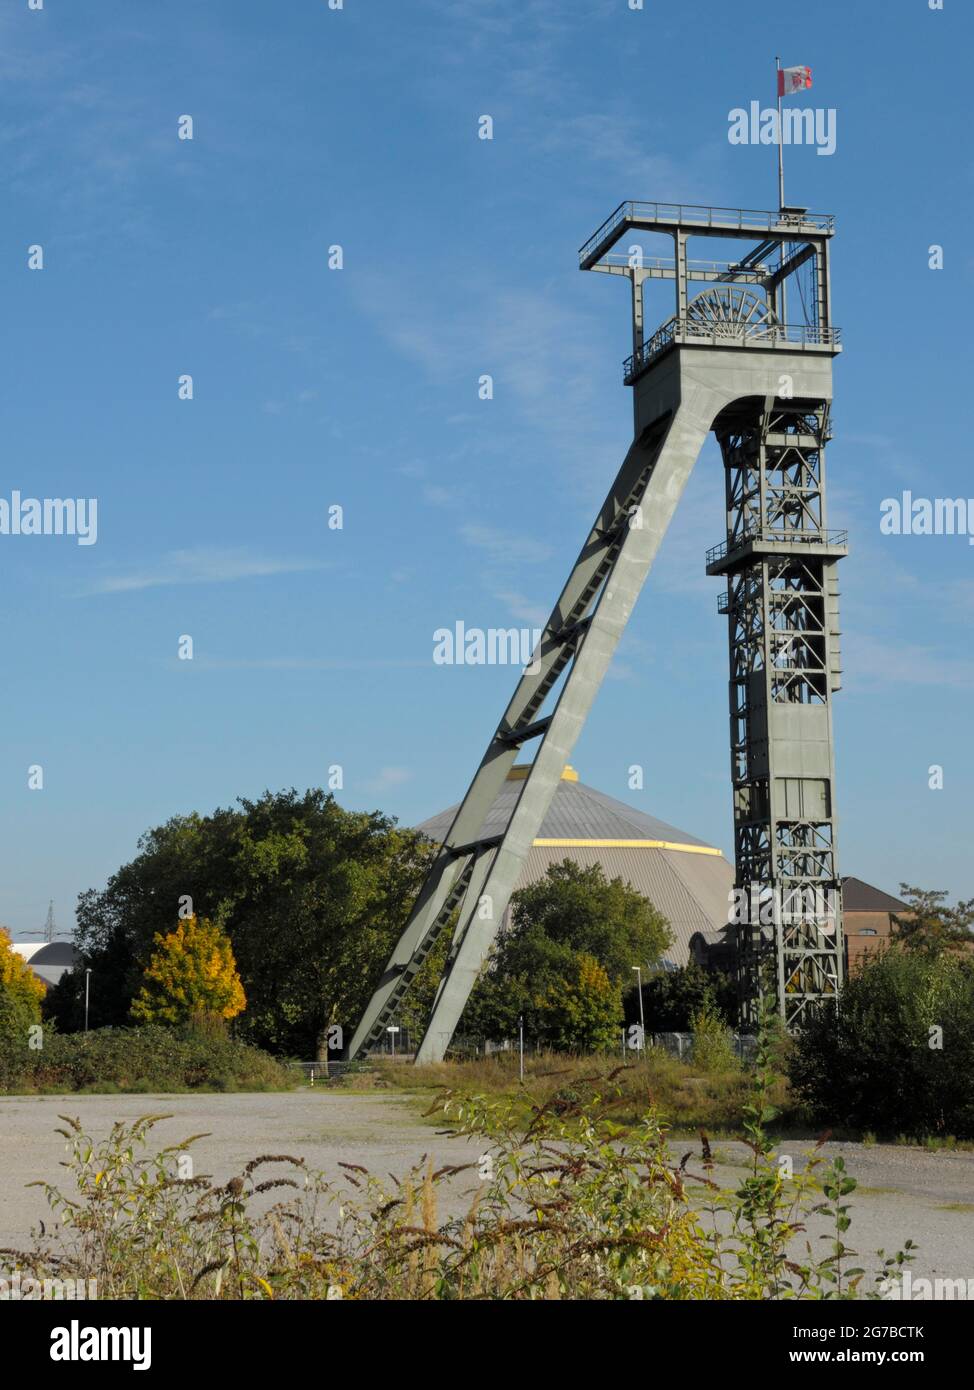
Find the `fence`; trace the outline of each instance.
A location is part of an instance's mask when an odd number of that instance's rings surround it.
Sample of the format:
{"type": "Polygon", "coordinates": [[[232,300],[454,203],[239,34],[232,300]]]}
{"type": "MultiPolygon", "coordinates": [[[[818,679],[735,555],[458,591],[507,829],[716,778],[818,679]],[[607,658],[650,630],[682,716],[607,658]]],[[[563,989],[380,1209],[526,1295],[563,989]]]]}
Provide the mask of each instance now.
{"type": "MultiPolygon", "coordinates": [[[[409,1030],[403,1029],[396,1037],[394,1055],[390,1043],[371,1049],[367,1057],[351,1061],[291,1061],[288,1066],[301,1072],[310,1084],[368,1069],[370,1062],[380,1058],[411,1061],[415,1055],[409,1030]]],[[[519,1045],[517,1038],[497,1041],[465,1035],[455,1035],[447,1052],[447,1059],[455,1061],[476,1059],[509,1054],[518,1055],[519,1045]]],[[[689,1032],[660,1032],[646,1035],[645,1046],[659,1049],[683,1061],[692,1061],[693,1035],[689,1032]]],[[[639,1055],[638,1031],[631,1027],[621,1029],[616,1055],[631,1061],[639,1055]]],[[[743,1063],[749,1063],[755,1055],[757,1040],[753,1035],[729,1033],[729,1038],[736,1054],[743,1063]]],[[[550,1044],[524,1038],[524,1056],[529,1057],[551,1053],[550,1044]]]]}
{"type": "MultiPolygon", "coordinates": [[[[499,1042],[456,1034],[447,1053],[450,1060],[483,1057],[518,1052],[518,1039],[506,1039],[499,1042]]],[[[662,1032],[646,1035],[645,1046],[658,1048],[682,1060],[691,1061],[693,1036],[690,1032],[662,1032]]],[[[753,1035],[729,1033],[729,1038],[736,1054],[742,1062],[749,1062],[755,1054],[757,1039],[753,1035]]],[[[631,1028],[622,1028],[620,1032],[618,1055],[631,1061],[639,1052],[638,1033],[631,1028]]],[[[551,1052],[549,1044],[524,1038],[524,1053],[526,1057],[551,1052]]]]}
{"type": "MultiPolygon", "coordinates": [[[[669,1032],[649,1035],[648,1040],[651,1046],[657,1047],[682,1060],[691,1060],[693,1036],[690,1032],[669,1032]]],[[[756,1036],[731,1033],[729,1037],[736,1054],[742,1062],[749,1062],[754,1057],[757,1045],[756,1036]]]]}

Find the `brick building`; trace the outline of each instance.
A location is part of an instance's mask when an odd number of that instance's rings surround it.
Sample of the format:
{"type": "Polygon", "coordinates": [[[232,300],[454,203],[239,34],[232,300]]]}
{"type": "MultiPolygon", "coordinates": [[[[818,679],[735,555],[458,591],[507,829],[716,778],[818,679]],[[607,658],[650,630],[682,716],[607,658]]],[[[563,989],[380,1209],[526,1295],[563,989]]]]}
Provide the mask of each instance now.
{"type": "Polygon", "coordinates": [[[855,877],[847,877],[842,880],[843,894],[843,918],[846,949],[846,970],[853,975],[868,955],[889,944],[894,928],[892,917],[903,914],[908,910],[903,902],[855,877]]]}

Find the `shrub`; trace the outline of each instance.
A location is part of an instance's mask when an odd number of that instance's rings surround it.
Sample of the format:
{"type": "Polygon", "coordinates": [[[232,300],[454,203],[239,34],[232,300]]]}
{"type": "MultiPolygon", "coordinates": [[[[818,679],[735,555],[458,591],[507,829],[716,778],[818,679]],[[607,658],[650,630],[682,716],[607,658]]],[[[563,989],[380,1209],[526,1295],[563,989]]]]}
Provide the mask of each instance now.
{"type": "Polygon", "coordinates": [[[103,1029],[84,1034],[57,1035],[45,1032],[43,1048],[19,1053],[0,1077],[3,1089],[57,1091],[175,1091],[199,1089],[246,1090],[284,1089],[293,1082],[286,1068],[258,1049],[225,1036],[200,1034],[191,1027],[177,1030],[151,1025],[132,1029],[103,1029]]]}
{"type": "Polygon", "coordinates": [[[692,1059],[695,1066],[708,1073],[724,1072],[738,1069],[740,1064],[734,1049],[729,1031],[711,996],[707,994],[690,1020],[692,1039],[692,1059]]]}
{"type": "Polygon", "coordinates": [[[847,981],[839,999],[838,1016],[831,1009],[813,1017],[793,1044],[787,1064],[793,1091],[816,1119],[882,1135],[952,1135],[974,1139],[974,961],[951,950],[936,954],[893,947],[869,959],[860,972],[847,981]]]}

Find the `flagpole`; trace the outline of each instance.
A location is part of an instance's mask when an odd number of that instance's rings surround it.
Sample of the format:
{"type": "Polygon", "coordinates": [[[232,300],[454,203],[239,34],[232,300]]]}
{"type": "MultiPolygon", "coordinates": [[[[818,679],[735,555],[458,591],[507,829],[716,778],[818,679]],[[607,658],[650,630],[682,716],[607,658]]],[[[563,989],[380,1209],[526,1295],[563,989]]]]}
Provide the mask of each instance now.
{"type": "Polygon", "coordinates": [[[779,192],[779,209],[783,209],[785,204],[784,183],[783,150],[782,103],[780,72],[780,56],[776,55],[776,80],[778,123],[778,170],[779,192]]]}
{"type": "MultiPolygon", "coordinates": [[[[780,75],[780,55],[776,55],[776,81],[778,124],[778,173],[779,195],[779,215],[783,215],[785,203],[783,155],[782,86],[780,75]]],[[[780,322],[787,323],[787,297],[786,284],[783,279],[778,287],[780,322]]],[[[786,253],[786,244],[781,242],[780,249],[781,265],[783,266],[786,253]]]]}

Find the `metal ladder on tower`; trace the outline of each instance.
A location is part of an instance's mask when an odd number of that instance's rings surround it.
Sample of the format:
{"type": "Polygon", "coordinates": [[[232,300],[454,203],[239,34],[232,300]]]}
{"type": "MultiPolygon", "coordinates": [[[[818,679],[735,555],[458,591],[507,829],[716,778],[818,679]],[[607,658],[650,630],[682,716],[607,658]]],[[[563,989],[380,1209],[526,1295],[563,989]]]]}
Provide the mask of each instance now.
{"type": "Polygon", "coordinates": [[[454,937],[416,1061],[441,1061],[493,942],[521,870],[658,548],[713,418],[712,408],[701,411],[675,402],[633,442],[548,621],[530,666],[526,667],[424,882],[405,928],[346,1052],[351,1060],[378,1043],[413,979],[458,909],[454,937]],[[484,822],[521,748],[535,739],[541,740],[509,820],[500,834],[483,835],[484,822]],[[548,715],[541,712],[563,674],[565,678],[548,715]]]}

